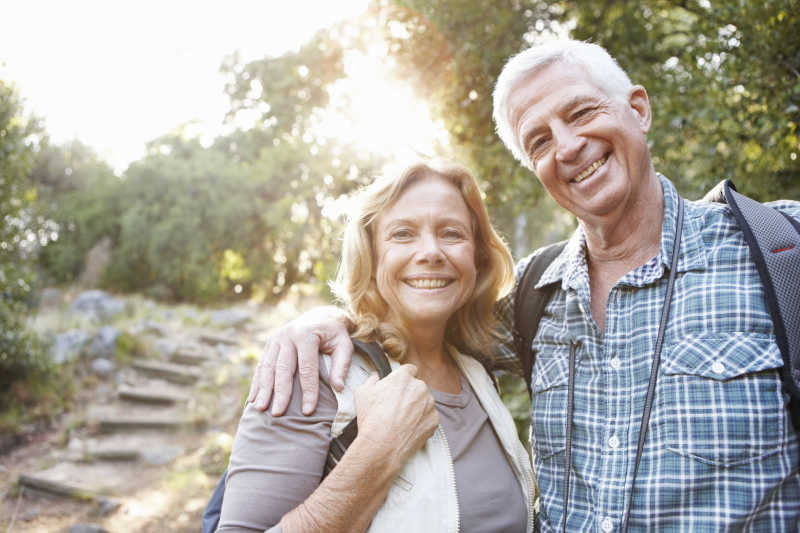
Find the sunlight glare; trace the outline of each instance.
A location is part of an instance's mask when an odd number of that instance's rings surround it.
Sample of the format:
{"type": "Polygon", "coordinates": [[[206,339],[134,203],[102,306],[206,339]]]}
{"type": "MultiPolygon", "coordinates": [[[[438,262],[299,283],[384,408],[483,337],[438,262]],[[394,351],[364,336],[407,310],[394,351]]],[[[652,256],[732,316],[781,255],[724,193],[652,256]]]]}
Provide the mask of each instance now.
{"type": "Polygon", "coordinates": [[[417,157],[433,157],[447,149],[449,142],[446,130],[441,122],[432,120],[427,104],[415,95],[413,89],[407,84],[392,78],[381,60],[386,50],[370,49],[369,55],[357,51],[349,52],[345,57],[345,70],[347,77],[330,86],[331,104],[322,120],[317,133],[324,137],[335,138],[338,142],[355,145],[371,153],[387,156],[392,159],[407,159],[417,157]]]}

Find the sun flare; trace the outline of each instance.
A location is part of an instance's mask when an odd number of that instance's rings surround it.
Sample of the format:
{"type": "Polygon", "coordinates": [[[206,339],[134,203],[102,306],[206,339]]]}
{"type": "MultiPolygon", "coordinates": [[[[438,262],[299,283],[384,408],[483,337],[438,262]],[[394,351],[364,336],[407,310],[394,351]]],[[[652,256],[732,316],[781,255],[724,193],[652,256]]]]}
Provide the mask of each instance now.
{"type": "Polygon", "coordinates": [[[446,150],[449,144],[447,132],[443,124],[432,119],[427,103],[416,95],[410,85],[394,78],[381,52],[366,54],[358,51],[348,52],[345,58],[346,77],[332,85],[330,89],[331,102],[320,123],[318,133],[322,136],[336,139],[340,142],[350,144],[372,153],[396,160],[435,156],[446,150]]]}

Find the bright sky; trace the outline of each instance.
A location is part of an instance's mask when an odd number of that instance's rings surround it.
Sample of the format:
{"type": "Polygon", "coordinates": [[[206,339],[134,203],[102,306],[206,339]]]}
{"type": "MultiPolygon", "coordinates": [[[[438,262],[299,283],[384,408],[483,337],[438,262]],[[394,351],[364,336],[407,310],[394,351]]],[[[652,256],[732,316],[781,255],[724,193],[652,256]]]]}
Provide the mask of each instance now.
{"type": "MultiPolygon", "coordinates": [[[[224,56],[239,49],[243,61],[275,56],[300,44],[321,27],[363,11],[369,0],[229,0],[225,2],[174,0],[110,1],[106,0],[3,0],[0,15],[4,20],[0,41],[0,76],[16,83],[30,110],[45,118],[47,131],[57,143],[76,138],[89,145],[119,171],[144,154],[145,143],[188,121],[197,120],[197,132],[212,137],[223,132],[222,121],[228,106],[223,77],[217,72],[224,56]]],[[[365,61],[364,57],[353,57],[348,67],[350,89],[363,90],[363,97],[354,99],[363,104],[346,123],[338,122],[355,141],[364,141],[371,150],[395,143],[410,146],[414,143],[428,144],[442,138],[442,132],[432,130],[426,106],[414,100],[408,89],[384,82],[378,61],[365,61]],[[393,120],[402,121],[405,138],[379,136],[393,120]]],[[[332,119],[328,131],[336,129],[336,119],[332,119]]]]}

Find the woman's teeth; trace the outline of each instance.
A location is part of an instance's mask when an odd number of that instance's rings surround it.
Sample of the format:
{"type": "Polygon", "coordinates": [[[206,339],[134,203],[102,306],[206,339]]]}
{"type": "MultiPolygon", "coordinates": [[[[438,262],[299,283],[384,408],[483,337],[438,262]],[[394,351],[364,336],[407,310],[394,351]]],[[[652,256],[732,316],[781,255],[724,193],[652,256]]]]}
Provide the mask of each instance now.
{"type": "Polygon", "coordinates": [[[415,288],[422,289],[432,289],[445,287],[450,281],[443,279],[410,279],[406,281],[410,285],[415,288]]]}

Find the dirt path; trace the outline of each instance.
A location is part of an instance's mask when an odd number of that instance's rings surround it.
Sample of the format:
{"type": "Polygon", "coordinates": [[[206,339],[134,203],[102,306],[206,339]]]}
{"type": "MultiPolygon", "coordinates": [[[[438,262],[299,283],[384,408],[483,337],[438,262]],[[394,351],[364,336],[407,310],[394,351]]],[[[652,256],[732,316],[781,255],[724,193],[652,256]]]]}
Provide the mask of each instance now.
{"type": "Polygon", "coordinates": [[[62,417],[56,428],[36,435],[32,440],[0,458],[0,532],[113,532],[198,531],[202,511],[225,465],[253,365],[268,330],[296,312],[294,306],[254,314],[250,320],[236,328],[191,327],[163,328],[159,337],[169,340],[174,349],[166,354],[149,348],[120,367],[111,380],[79,392],[79,406],[62,417]]]}

